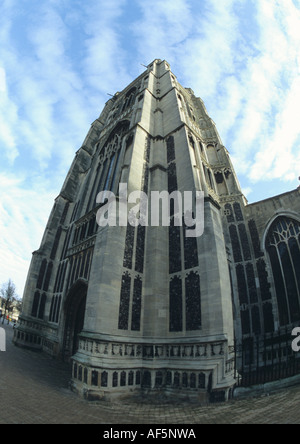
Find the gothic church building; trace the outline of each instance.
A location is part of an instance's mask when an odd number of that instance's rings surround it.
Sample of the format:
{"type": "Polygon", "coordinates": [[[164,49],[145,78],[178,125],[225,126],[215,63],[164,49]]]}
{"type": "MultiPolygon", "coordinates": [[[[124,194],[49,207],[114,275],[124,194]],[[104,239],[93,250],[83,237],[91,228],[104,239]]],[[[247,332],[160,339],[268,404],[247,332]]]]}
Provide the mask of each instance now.
{"type": "Polygon", "coordinates": [[[78,151],[51,213],[40,248],[34,252],[25,289],[23,308],[13,340],[17,345],[42,350],[58,358],[72,362],[72,388],[87,399],[107,399],[142,393],[182,396],[202,401],[229,399],[236,382],[237,366],[234,344],[288,329],[300,322],[300,216],[299,189],[249,205],[242,192],[229,155],[201,99],[179,84],[168,63],[157,59],[135,80],[121,92],[116,93],[106,104],[100,116],[92,125],[82,146],[78,151]],[[188,226],[176,224],[171,210],[170,226],[98,226],[96,216],[101,204],[96,201],[99,191],[112,191],[118,198],[119,183],[127,184],[128,193],[139,189],[148,195],[152,191],[204,191],[204,234],[199,237],[187,237],[188,226]]]}

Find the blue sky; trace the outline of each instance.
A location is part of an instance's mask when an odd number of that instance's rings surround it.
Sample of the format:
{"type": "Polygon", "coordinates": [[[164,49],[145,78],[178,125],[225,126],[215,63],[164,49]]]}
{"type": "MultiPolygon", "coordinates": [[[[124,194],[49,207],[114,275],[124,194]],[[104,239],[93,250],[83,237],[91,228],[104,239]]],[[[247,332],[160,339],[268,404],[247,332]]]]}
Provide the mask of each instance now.
{"type": "Polygon", "coordinates": [[[109,95],[121,90],[145,69],[141,64],[147,65],[155,58],[166,59],[182,85],[193,89],[196,95],[203,99],[210,115],[216,124],[222,140],[230,153],[244,192],[250,203],[297,188],[300,171],[300,135],[299,114],[300,92],[300,0],[24,0],[0,0],[0,279],[0,284],[11,278],[16,282],[18,293],[22,295],[32,251],[38,249],[54,199],[58,194],[76,151],[80,147],[91,124],[99,115],[109,95]]]}

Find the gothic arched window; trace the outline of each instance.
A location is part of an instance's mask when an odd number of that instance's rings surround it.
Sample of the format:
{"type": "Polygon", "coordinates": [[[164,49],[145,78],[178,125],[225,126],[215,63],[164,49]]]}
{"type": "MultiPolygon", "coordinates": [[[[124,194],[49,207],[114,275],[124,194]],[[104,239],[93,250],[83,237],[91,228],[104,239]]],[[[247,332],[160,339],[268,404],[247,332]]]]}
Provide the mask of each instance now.
{"type": "Polygon", "coordinates": [[[174,276],[170,283],[170,332],[178,332],[182,331],[183,326],[182,307],[182,281],[180,277],[174,276]]]}
{"type": "Polygon", "coordinates": [[[31,316],[36,317],[37,317],[38,309],[40,301],[40,294],[38,291],[36,292],[35,293],[32,307],[31,316]]]}
{"type": "Polygon", "coordinates": [[[43,319],[44,317],[44,315],[46,303],[47,298],[45,293],[44,293],[41,298],[39,307],[38,316],[39,319],[43,319]]]}
{"type": "Polygon", "coordinates": [[[126,111],[125,110],[133,105],[136,94],[137,89],[135,87],[131,89],[127,92],[127,93],[125,97],[122,109],[122,112],[126,111]]]}
{"type": "Polygon", "coordinates": [[[106,141],[102,146],[99,153],[99,163],[95,172],[87,207],[88,212],[96,206],[96,197],[100,191],[112,191],[116,192],[121,173],[120,168],[120,164],[124,137],[127,133],[129,129],[130,123],[127,119],[119,122],[109,135],[106,141]]]}
{"type": "Polygon", "coordinates": [[[266,239],[266,248],[269,254],[275,286],[277,298],[280,324],[285,325],[300,321],[300,305],[299,301],[300,297],[300,222],[284,216],[280,216],[274,221],[269,230],[266,239]]]}

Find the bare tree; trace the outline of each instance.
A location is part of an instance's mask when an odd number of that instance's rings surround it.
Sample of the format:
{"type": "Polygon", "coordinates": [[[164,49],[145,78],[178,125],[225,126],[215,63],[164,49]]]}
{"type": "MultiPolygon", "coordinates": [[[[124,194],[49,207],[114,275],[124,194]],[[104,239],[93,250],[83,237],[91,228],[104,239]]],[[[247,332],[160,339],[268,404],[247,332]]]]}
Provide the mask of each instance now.
{"type": "Polygon", "coordinates": [[[2,306],[4,309],[4,314],[2,314],[2,324],[4,324],[4,321],[8,313],[12,312],[14,303],[19,299],[16,293],[16,288],[14,284],[10,278],[7,283],[3,284],[1,289],[0,290],[0,295],[2,299],[2,306]]]}

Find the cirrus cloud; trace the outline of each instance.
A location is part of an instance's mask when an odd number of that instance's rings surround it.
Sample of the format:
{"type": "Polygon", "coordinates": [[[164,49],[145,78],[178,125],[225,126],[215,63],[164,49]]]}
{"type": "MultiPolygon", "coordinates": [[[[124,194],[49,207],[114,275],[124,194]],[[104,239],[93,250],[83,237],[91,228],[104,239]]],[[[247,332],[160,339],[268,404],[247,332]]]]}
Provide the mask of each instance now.
{"type": "Polygon", "coordinates": [[[3,0],[1,4],[0,29],[0,227],[3,238],[0,243],[0,260],[4,264],[0,272],[0,283],[16,276],[17,286],[21,294],[32,251],[38,248],[54,197],[58,194],[74,155],[84,139],[91,123],[97,118],[110,94],[120,91],[144,70],[140,63],[147,64],[156,58],[166,59],[181,84],[190,88],[203,99],[224,143],[230,152],[244,191],[253,200],[258,200],[296,187],[300,168],[298,109],[300,98],[299,74],[300,70],[300,0],[294,0],[178,0],[85,0],[50,0],[46,2],[35,0],[3,0]]]}

